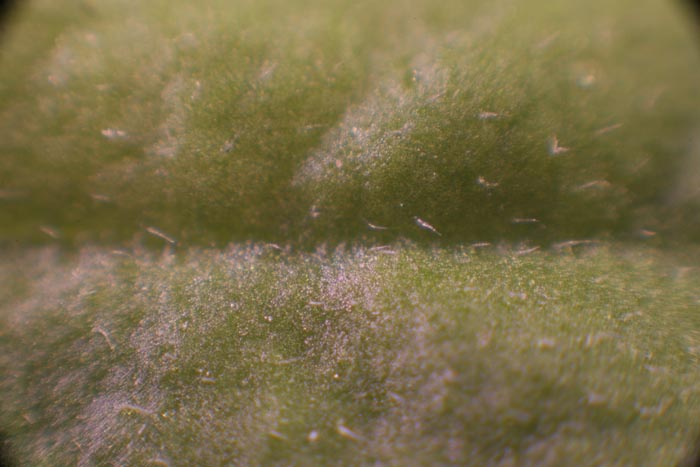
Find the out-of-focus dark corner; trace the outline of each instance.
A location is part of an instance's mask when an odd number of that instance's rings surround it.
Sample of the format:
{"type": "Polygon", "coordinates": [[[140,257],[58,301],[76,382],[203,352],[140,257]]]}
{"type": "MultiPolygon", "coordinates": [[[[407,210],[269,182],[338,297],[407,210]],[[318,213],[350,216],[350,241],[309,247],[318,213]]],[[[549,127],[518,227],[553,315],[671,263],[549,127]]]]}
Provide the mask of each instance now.
{"type": "Polygon", "coordinates": [[[686,7],[691,10],[690,14],[694,16],[694,20],[700,27],[700,0],[682,0],[686,7]]]}
{"type": "MultiPolygon", "coordinates": [[[[0,467],[14,467],[16,466],[9,440],[5,433],[0,431],[0,467]]],[[[11,15],[18,2],[15,0],[0,0],[0,40],[6,29],[11,15]]]]}
{"type": "Polygon", "coordinates": [[[11,445],[10,447],[9,440],[4,432],[0,432],[0,467],[15,467],[16,465],[12,452],[11,445]]]}
{"type": "Polygon", "coordinates": [[[695,9],[696,13],[696,14],[700,15],[700,0],[687,0],[692,6],[695,9]]]}
{"type": "MultiPolygon", "coordinates": [[[[700,467],[700,435],[696,440],[695,444],[688,452],[685,459],[683,461],[678,467],[700,467]]],[[[697,26],[697,33],[700,34],[700,0],[682,0],[689,12],[689,14],[693,16],[692,20],[694,21],[697,26]]],[[[699,87],[700,83],[698,83],[699,87]]]]}
{"type": "Polygon", "coordinates": [[[0,0],[0,35],[2,35],[8,26],[10,16],[18,4],[18,0],[0,0]]]}
{"type": "Polygon", "coordinates": [[[676,466],[679,467],[700,467],[700,436],[695,441],[695,445],[689,447],[684,459],[682,459],[681,463],[676,466]]]}
{"type": "MultiPolygon", "coordinates": [[[[678,467],[700,467],[700,437],[697,438],[694,446],[688,451],[685,458],[678,467]]],[[[693,16],[692,20],[694,21],[697,26],[697,31],[700,35],[700,0],[683,0],[685,7],[689,10],[689,14],[693,16]]]]}

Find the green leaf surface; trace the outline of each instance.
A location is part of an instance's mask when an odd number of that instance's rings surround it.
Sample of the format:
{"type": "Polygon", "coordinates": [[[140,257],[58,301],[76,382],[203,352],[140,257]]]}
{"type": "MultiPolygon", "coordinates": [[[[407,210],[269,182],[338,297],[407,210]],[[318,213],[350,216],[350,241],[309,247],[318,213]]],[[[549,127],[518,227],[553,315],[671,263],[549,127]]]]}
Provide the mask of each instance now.
{"type": "Polygon", "coordinates": [[[700,59],[691,27],[674,4],[666,1],[469,0],[465,1],[226,0],[31,0],[12,17],[0,47],[0,428],[20,465],[249,466],[671,466],[688,454],[700,428],[700,278],[698,271],[700,228],[700,59]]]}

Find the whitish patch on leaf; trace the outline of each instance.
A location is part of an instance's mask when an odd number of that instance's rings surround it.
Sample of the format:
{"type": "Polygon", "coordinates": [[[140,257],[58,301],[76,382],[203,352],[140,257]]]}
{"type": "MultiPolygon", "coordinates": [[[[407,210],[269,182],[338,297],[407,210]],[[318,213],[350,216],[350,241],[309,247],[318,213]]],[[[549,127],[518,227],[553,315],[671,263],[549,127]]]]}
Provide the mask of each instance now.
{"type": "Polygon", "coordinates": [[[554,156],[566,153],[571,149],[560,145],[558,138],[555,136],[550,139],[549,146],[549,154],[554,156]]]}
{"type": "Polygon", "coordinates": [[[336,429],[339,435],[350,440],[358,442],[363,440],[363,437],[341,423],[337,423],[336,429]]]}
{"type": "Polygon", "coordinates": [[[152,235],[162,239],[171,244],[175,244],[176,240],[171,237],[160,230],[154,227],[146,227],[146,231],[152,235]]]}
{"type": "Polygon", "coordinates": [[[622,127],[624,125],[621,123],[617,123],[612,125],[601,128],[595,132],[595,135],[600,136],[609,133],[622,127]]]}
{"type": "Polygon", "coordinates": [[[437,231],[432,225],[420,218],[416,216],[414,216],[414,220],[416,224],[417,225],[421,228],[429,231],[439,236],[443,235],[437,231]]]}
{"type": "Polygon", "coordinates": [[[124,139],[128,137],[126,131],[112,128],[108,128],[101,130],[101,134],[106,138],[110,140],[115,140],[124,139]]]}
{"type": "Polygon", "coordinates": [[[164,119],[158,127],[158,140],[150,149],[151,153],[160,156],[170,158],[176,156],[180,145],[181,135],[185,132],[187,116],[187,109],[183,101],[186,95],[193,96],[198,93],[201,85],[197,79],[191,86],[187,79],[181,74],[176,74],[166,85],[161,93],[162,105],[164,111],[166,115],[164,119]]]}
{"type": "Polygon", "coordinates": [[[499,183],[486,180],[483,176],[479,176],[476,181],[477,184],[485,188],[494,188],[499,186],[499,183]]]}

